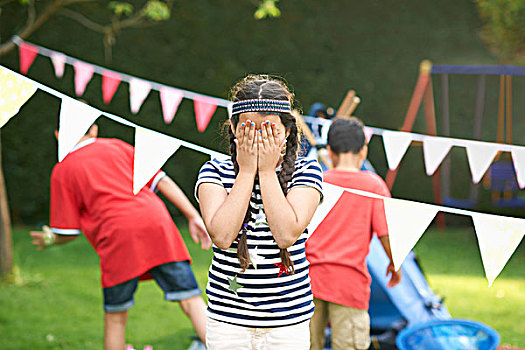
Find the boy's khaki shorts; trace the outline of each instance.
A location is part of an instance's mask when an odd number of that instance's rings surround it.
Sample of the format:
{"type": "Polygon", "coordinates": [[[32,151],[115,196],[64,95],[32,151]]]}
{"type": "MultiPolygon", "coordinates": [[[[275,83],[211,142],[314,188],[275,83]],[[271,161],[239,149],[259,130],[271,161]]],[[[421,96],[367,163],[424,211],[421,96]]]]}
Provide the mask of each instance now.
{"type": "Polygon", "coordinates": [[[325,330],[328,320],[330,320],[332,335],[331,341],[333,350],[355,350],[368,349],[370,344],[370,319],[367,310],[353,308],[329,302],[314,298],[315,307],[315,311],[310,323],[311,346],[310,350],[323,350],[325,341],[325,330]]]}

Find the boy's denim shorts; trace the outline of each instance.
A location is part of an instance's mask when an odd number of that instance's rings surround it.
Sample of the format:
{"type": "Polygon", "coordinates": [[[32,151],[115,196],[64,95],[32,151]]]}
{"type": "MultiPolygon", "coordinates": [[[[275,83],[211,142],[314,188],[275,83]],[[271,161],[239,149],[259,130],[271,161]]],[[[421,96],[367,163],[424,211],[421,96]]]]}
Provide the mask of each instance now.
{"type": "MultiPolygon", "coordinates": [[[[179,301],[202,295],[188,261],[181,261],[163,264],[155,267],[148,271],[158,284],[165,293],[165,300],[170,301],[179,301]]],[[[104,310],[107,312],[119,312],[127,310],[133,306],[134,302],[134,294],[137,288],[139,281],[139,276],[120,284],[107,288],[103,288],[104,302],[104,310]]]]}

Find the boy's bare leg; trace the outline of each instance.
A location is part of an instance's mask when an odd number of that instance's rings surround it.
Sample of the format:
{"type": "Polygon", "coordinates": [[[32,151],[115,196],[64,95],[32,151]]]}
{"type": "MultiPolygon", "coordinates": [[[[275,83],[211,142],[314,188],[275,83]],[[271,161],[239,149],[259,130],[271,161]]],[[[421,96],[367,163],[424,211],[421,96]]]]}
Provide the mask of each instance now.
{"type": "Polygon", "coordinates": [[[179,302],[182,309],[185,314],[189,317],[198,336],[205,345],[206,341],[206,310],[207,308],[202,297],[198,296],[192,298],[186,299],[179,302]]]}
{"type": "Polygon", "coordinates": [[[105,335],[104,333],[105,350],[124,350],[125,346],[125,328],[127,320],[128,310],[120,312],[106,312],[105,315],[105,335]]]}

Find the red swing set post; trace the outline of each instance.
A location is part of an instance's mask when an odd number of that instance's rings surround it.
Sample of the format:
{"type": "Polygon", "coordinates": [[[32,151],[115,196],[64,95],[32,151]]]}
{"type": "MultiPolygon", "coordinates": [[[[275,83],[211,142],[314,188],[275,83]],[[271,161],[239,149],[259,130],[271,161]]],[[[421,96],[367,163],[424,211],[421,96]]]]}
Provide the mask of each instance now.
{"type": "MultiPolygon", "coordinates": [[[[406,132],[411,132],[419,109],[423,102],[426,121],[427,135],[437,136],[437,132],[431,74],[432,64],[429,60],[425,60],[420,63],[419,76],[405,118],[403,125],[399,130],[406,132]]],[[[439,167],[432,176],[434,198],[435,204],[442,205],[442,201],[440,177],[440,171],[439,167]]],[[[390,190],[391,190],[395,181],[399,166],[394,170],[389,170],[386,176],[386,182],[390,190]]],[[[437,227],[441,229],[446,227],[445,219],[443,214],[439,212],[436,218],[437,227]]]]}

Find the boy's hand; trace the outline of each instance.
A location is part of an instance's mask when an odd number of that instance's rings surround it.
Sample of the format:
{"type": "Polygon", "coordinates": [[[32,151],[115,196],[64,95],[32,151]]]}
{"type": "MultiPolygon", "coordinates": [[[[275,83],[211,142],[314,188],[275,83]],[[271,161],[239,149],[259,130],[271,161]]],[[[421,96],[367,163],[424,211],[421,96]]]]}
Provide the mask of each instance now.
{"type": "Polygon", "coordinates": [[[189,231],[191,236],[193,240],[196,244],[201,243],[201,248],[207,250],[211,247],[212,242],[210,237],[208,234],[205,226],[202,219],[200,217],[196,217],[189,220],[189,231]]]}
{"type": "Polygon", "coordinates": [[[42,231],[31,231],[30,234],[31,238],[33,239],[32,244],[38,246],[38,251],[40,251],[46,248],[49,244],[46,244],[46,237],[50,237],[50,236],[54,235],[51,231],[49,227],[45,224],[42,228],[42,231]]]}
{"type": "Polygon", "coordinates": [[[236,145],[237,155],[236,159],[240,170],[246,171],[252,173],[256,173],[257,169],[257,148],[255,124],[249,120],[247,122],[242,124],[238,125],[236,133],[236,138],[234,141],[236,145]]]}
{"type": "Polygon", "coordinates": [[[400,269],[396,272],[392,262],[391,261],[387,268],[386,275],[387,277],[390,273],[391,275],[391,276],[390,280],[387,285],[388,289],[396,286],[401,281],[402,275],[402,270],[400,269]]]}
{"type": "Polygon", "coordinates": [[[259,172],[270,171],[274,172],[281,158],[281,150],[284,144],[285,138],[281,136],[275,124],[272,124],[268,121],[261,123],[261,128],[258,134],[258,168],[259,172]]]}

